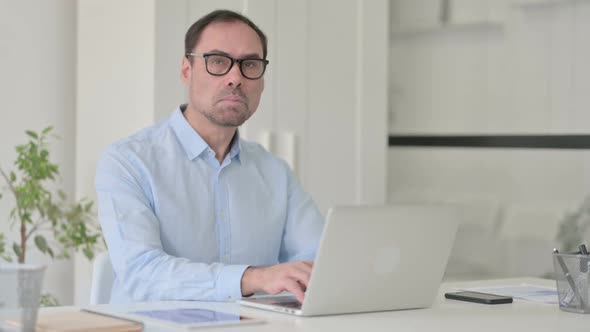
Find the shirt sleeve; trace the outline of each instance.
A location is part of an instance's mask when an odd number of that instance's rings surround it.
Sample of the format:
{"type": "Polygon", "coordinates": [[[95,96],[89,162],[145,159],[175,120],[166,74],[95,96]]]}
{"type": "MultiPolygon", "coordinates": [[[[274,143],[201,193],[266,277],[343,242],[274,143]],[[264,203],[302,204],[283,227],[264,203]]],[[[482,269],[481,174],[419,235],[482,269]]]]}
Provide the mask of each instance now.
{"type": "Polygon", "coordinates": [[[98,164],[95,184],[98,198],[98,216],[109,251],[116,278],[126,297],[139,301],[176,300],[200,300],[229,301],[241,298],[241,278],[248,265],[226,265],[219,263],[208,264],[200,262],[193,262],[186,258],[172,256],[164,252],[160,238],[160,221],[154,212],[153,199],[150,188],[149,174],[140,161],[133,159],[134,155],[130,153],[125,154],[112,146],[103,156],[98,164]]]}
{"type": "Polygon", "coordinates": [[[305,192],[294,175],[285,163],[288,174],[288,180],[287,219],[280,251],[279,258],[280,262],[287,262],[307,260],[314,261],[317,252],[324,225],[324,219],[312,198],[307,192],[305,192]]]}

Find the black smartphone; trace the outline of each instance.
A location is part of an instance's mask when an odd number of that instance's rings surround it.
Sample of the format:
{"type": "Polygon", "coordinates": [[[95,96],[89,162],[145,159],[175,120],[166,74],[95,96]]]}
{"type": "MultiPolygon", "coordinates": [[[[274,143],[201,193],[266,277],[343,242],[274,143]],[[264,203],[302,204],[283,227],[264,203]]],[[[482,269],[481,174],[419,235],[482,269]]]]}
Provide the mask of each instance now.
{"type": "Polygon", "coordinates": [[[472,302],[486,304],[498,304],[511,303],[513,302],[513,298],[509,296],[502,296],[498,295],[475,292],[469,291],[461,291],[457,292],[453,292],[445,293],[445,298],[450,299],[472,302]]]}

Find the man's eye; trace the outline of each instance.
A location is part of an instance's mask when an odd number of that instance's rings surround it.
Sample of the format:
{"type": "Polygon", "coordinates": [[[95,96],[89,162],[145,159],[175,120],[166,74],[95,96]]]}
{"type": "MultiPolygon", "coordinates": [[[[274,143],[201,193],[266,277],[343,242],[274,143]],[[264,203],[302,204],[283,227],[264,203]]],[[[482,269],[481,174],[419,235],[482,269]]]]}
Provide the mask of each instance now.
{"type": "Polygon", "coordinates": [[[227,59],[222,58],[218,57],[214,57],[209,60],[210,64],[217,65],[223,65],[227,63],[227,59]]]}
{"type": "Polygon", "coordinates": [[[244,61],[243,66],[250,69],[254,69],[258,67],[259,66],[259,62],[257,61],[244,61]]]}

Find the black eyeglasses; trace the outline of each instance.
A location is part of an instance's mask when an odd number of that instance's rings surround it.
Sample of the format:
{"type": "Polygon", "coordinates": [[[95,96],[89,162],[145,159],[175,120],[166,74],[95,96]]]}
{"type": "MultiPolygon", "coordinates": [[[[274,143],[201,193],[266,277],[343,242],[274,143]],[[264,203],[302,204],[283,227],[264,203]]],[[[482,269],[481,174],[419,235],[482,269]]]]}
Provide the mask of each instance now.
{"type": "Polygon", "coordinates": [[[235,63],[238,63],[240,71],[245,78],[255,80],[262,77],[269,61],[265,59],[252,58],[236,59],[222,54],[214,53],[186,53],[186,56],[199,57],[204,57],[207,72],[214,76],[223,76],[229,72],[235,63]]]}

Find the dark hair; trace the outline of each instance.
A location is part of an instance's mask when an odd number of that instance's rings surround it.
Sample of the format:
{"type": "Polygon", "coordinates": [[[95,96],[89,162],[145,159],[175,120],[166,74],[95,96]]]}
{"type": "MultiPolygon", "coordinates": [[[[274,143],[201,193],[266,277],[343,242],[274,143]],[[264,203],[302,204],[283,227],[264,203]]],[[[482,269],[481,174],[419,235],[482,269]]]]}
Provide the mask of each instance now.
{"type": "MultiPolygon", "coordinates": [[[[233,11],[227,10],[216,10],[202,17],[190,26],[185,36],[185,54],[191,52],[198,43],[204,29],[210,24],[216,22],[243,22],[253,29],[258,35],[261,41],[263,50],[263,58],[266,59],[267,55],[267,43],[268,43],[266,35],[249,19],[243,15],[233,11]]],[[[192,57],[188,57],[189,60],[192,64],[192,57]]]]}

